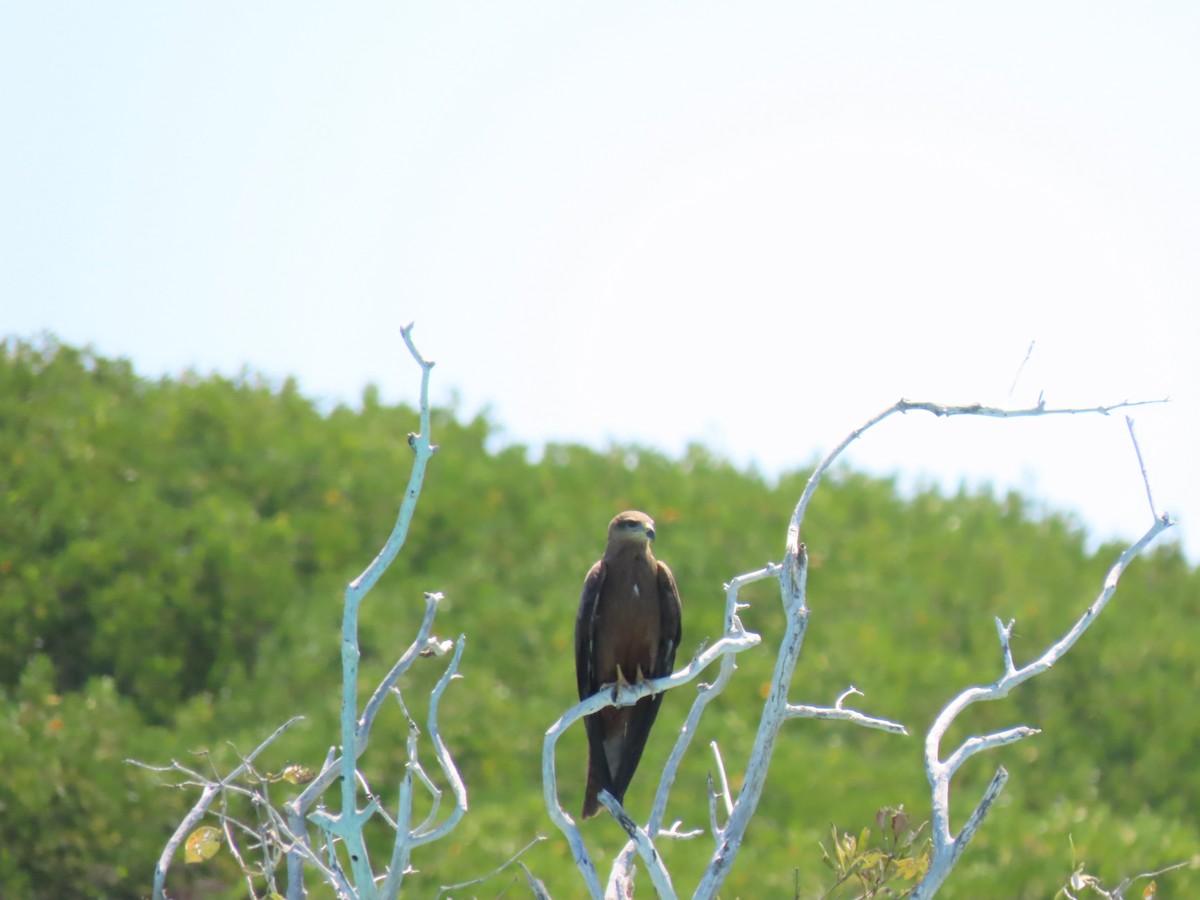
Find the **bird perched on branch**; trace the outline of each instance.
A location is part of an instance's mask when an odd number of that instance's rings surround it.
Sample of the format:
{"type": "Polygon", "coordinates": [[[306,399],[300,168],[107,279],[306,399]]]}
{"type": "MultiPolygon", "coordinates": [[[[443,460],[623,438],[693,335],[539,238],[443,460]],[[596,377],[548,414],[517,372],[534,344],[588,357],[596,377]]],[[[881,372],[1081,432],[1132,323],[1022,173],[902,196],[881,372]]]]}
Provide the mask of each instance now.
{"type": "MultiPolygon", "coordinates": [[[[673,575],[667,565],[655,559],[650,546],[655,536],[654,522],[646,513],[629,510],[616,516],[610,523],[604,556],[592,566],[585,580],[575,626],[576,673],[580,700],[593,696],[604,684],[637,682],[671,674],[681,635],[681,604],[673,575]]],[[[598,792],[605,788],[621,802],[638,764],[662,701],[662,694],[643,698],[631,707],[606,708],[585,718],[589,755],[582,819],[599,813],[598,792]]]]}

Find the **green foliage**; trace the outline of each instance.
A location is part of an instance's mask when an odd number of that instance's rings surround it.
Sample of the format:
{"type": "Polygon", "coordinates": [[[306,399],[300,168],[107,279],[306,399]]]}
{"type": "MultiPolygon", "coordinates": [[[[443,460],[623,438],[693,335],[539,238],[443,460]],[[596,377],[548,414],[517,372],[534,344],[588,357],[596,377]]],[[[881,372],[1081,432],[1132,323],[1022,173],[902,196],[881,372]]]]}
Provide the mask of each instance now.
{"type": "Polygon", "coordinates": [[[111,679],[99,677],[89,680],[81,690],[59,693],[55,687],[55,673],[48,656],[38,654],[29,660],[18,683],[0,695],[0,765],[6,776],[0,780],[0,891],[6,897],[139,897],[138,885],[146,882],[144,866],[152,862],[181,811],[181,805],[124,761],[127,753],[156,754],[171,743],[159,730],[145,727],[132,703],[118,696],[111,679]]]}
{"type": "MultiPolygon", "coordinates": [[[[290,714],[307,716],[259,760],[260,771],[319,765],[337,734],[341,587],[371,560],[391,528],[412,459],[405,438],[417,415],[365,391],[361,408],[321,412],[292,386],[210,376],[146,382],[126,364],[46,340],[6,344],[0,367],[0,754],[0,896],[145,896],[157,854],[195,795],[167,790],[125,758],[226,771],[290,714]]],[[[551,835],[524,858],[556,897],[579,895],[568,852],[541,808],[540,757],[543,732],[574,699],[572,628],[579,588],[614,511],[640,506],[659,521],[658,551],[674,568],[685,605],[684,654],[720,629],[723,580],[782,555],[783,529],[807,473],[786,473],[776,485],[693,446],[680,460],[640,447],[549,446],[536,462],[520,446],[489,452],[497,431],[488,421],[439,409],[432,428],[438,444],[407,547],[362,609],[363,686],[374,684],[413,637],[426,589],[445,592],[436,631],[470,636],[462,674],[442,701],[443,734],[471,791],[471,811],[446,841],[419,850],[411,896],[491,870],[539,833],[551,835]]],[[[1003,702],[974,710],[949,738],[1024,721],[1045,733],[968,764],[954,785],[954,819],[959,826],[1000,762],[1010,769],[1010,782],[941,897],[1049,897],[1070,878],[1075,850],[1105,882],[1197,855],[1200,720],[1188,713],[1200,691],[1200,575],[1170,544],[1133,564],[1110,608],[1062,663],[1003,702]]],[[[792,699],[827,704],[852,682],[867,694],[860,707],[904,722],[919,736],[954,692],[1000,674],[993,615],[1016,618],[1017,660],[1042,652],[1096,595],[1117,547],[1089,553],[1079,528],[1015,495],[927,490],[905,499],[890,481],[837,470],[820,489],[806,524],[813,616],[792,699]]],[[[831,883],[819,852],[830,822],[869,822],[883,803],[903,804],[916,822],[928,817],[921,742],[810,720],[784,728],[760,811],[725,891],[730,897],[791,896],[819,896],[831,883]]],[[[755,584],[743,621],[764,638],[703,722],[696,746],[718,738],[736,791],[781,632],[778,593],[755,584]]],[[[381,718],[364,763],[381,798],[394,797],[408,730],[398,709],[381,718]]],[[[243,896],[241,876],[222,853],[209,863],[172,869],[172,896],[243,896]]],[[[705,753],[684,762],[669,815],[695,826],[707,822],[705,753]]],[[[646,774],[661,762],[689,701],[684,690],[668,696],[643,764],[646,774]]],[[[663,847],[678,886],[689,886],[711,849],[703,839],[663,847]]],[[[560,786],[572,810],[582,795],[582,733],[561,743],[560,786]]],[[[602,872],[622,840],[616,826],[602,817],[584,826],[602,872]]],[[[422,660],[404,689],[414,718],[445,661],[422,660]]],[[[1195,869],[1161,877],[1162,896],[1195,894],[1200,878],[1195,869]]],[[[626,797],[636,814],[647,807],[653,785],[640,775],[626,797]]],[[[301,788],[279,783],[271,794],[279,803],[301,788]]],[[[381,827],[372,852],[385,853],[381,827]]]]}
{"type": "Polygon", "coordinates": [[[833,871],[835,883],[823,897],[843,897],[866,898],[908,896],[928,870],[931,856],[931,842],[927,838],[918,844],[924,825],[913,827],[902,807],[896,809],[885,807],[877,812],[875,818],[877,829],[863,828],[857,836],[830,826],[830,850],[821,844],[823,862],[833,871]]]}

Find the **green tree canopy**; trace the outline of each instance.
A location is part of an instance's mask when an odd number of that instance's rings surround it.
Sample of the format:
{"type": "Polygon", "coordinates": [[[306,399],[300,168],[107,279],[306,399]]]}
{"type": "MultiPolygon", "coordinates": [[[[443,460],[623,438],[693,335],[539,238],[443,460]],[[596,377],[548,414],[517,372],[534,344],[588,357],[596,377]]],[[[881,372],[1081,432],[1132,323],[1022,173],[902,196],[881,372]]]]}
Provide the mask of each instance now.
{"type": "MultiPolygon", "coordinates": [[[[156,855],[188,803],[124,759],[164,762],[204,747],[222,770],[292,713],[308,717],[271,751],[275,769],[294,761],[316,767],[336,738],[340,588],[371,560],[390,529],[412,458],[404,436],[416,427],[416,411],[365,391],[360,406],[322,411],[291,383],[194,374],[151,382],[128,365],[47,338],[6,342],[0,364],[0,764],[0,896],[145,896],[156,855]]],[[[434,417],[435,455],[407,547],[363,609],[364,681],[384,673],[416,629],[426,589],[446,593],[437,629],[470,637],[463,674],[443,703],[444,733],[471,791],[471,811],[448,841],[422,850],[414,896],[434,893],[436,885],[490,870],[547,826],[539,786],[542,733],[574,699],[571,634],[581,578],[602,549],[606,522],[620,508],[646,508],[659,523],[658,553],[676,572],[685,610],[683,658],[720,627],[723,580],[781,555],[784,527],[807,475],[798,469],[772,482],[695,446],[676,459],[644,447],[551,445],[536,459],[520,445],[493,450],[499,429],[486,418],[441,408],[434,417]]],[[[1071,844],[1106,879],[1192,856],[1200,845],[1199,719],[1189,713],[1200,690],[1200,573],[1167,543],[1127,572],[1113,605],[1064,662],[1002,703],[972,711],[962,731],[1027,723],[1046,733],[970,765],[955,783],[960,818],[1001,761],[1013,775],[1003,798],[942,897],[1049,897],[1071,872],[1071,844]]],[[[904,722],[919,736],[954,692],[1000,673],[993,615],[1018,619],[1014,650],[1020,659],[1042,651],[1092,600],[1118,548],[1089,549],[1079,526],[1026,498],[977,490],[900,492],[894,482],[840,469],[819,492],[807,518],[813,620],[793,691],[795,699],[827,704],[851,682],[867,693],[862,708],[904,722]]],[[[732,897],[790,896],[797,867],[804,897],[829,881],[818,850],[831,821],[858,832],[881,806],[903,803],[918,822],[928,808],[919,737],[902,739],[828,723],[796,722],[785,728],[759,817],[727,888],[732,897]]],[[[757,585],[744,621],[764,638],[702,726],[735,772],[748,749],[779,632],[777,595],[757,585]]],[[[399,715],[377,729],[366,767],[384,796],[399,777],[405,727],[399,715]]],[[[245,886],[227,860],[171,876],[174,896],[240,896],[245,886]]],[[[649,802],[652,774],[688,704],[670,694],[628,801],[636,811],[649,802]]],[[[671,817],[704,824],[707,758],[695,757],[682,770],[671,817]]],[[[557,897],[578,895],[565,847],[553,836],[527,858],[557,897]]],[[[565,742],[559,778],[569,808],[582,790],[583,737],[565,742]]],[[[703,839],[666,848],[680,884],[710,851],[703,839]]],[[[616,829],[599,819],[588,836],[611,851],[620,845],[616,829]]],[[[1194,872],[1169,876],[1174,896],[1200,887],[1194,872]]],[[[440,674],[432,664],[413,675],[412,696],[440,674]]]]}

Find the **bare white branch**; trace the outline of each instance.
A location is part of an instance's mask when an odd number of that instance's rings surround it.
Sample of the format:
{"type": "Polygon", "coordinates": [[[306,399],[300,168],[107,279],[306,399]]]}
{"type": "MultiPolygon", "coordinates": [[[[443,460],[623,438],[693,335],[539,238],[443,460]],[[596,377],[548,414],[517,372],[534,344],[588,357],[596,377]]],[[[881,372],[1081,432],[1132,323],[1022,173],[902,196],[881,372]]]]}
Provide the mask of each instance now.
{"type": "Polygon", "coordinates": [[[280,838],[280,849],[287,855],[289,884],[298,883],[290,871],[295,858],[297,865],[307,864],[315,868],[325,882],[333,887],[338,896],[348,896],[350,886],[339,873],[328,867],[320,854],[313,849],[303,828],[303,819],[299,831],[293,827],[290,817],[286,822],[278,810],[269,805],[264,807],[264,811],[280,838]]]}
{"type": "Polygon", "coordinates": [[[425,774],[418,760],[418,743],[419,729],[410,721],[410,730],[407,742],[408,762],[399,789],[398,815],[396,823],[396,836],[386,877],[380,889],[381,896],[389,898],[398,896],[404,876],[409,873],[411,853],[414,848],[438,839],[449,833],[466,813],[468,803],[465,785],[441,737],[438,722],[438,711],[441,698],[450,682],[457,677],[457,669],[466,644],[465,636],[459,636],[452,659],[431,694],[427,723],[427,730],[443,773],[450,785],[456,806],[445,822],[434,828],[427,827],[436,814],[440,793],[425,774]],[[434,798],[433,809],[422,824],[414,828],[410,825],[414,778],[421,780],[431,792],[434,798]]]}
{"type": "Polygon", "coordinates": [[[786,716],[787,694],[809,621],[809,612],[805,604],[808,555],[802,545],[791,544],[790,537],[784,560],[778,569],[785,620],[785,631],[742,785],[731,814],[722,828],[714,835],[715,847],[694,896],[698,898],[714,898],[732,866],[744,835],[757,807],[765,781],[776,738],[786,716]]]}
{"type": "Polygon", "coordinates": [[[932,817],[933,855],[928,873],[912,896],[918,900],[931,897],[945,880],[1008,778],[1002,767],[961,832],[956,836],[952,834],[949,819],[949,787],[953,775],[967,759],[979,752],[1016,741],[1038,733],[1038,729],[1020,726],[981,737],[970,737],[944,760],[940,759],[940,743],[946,732],[961,712],[974,703],[999,699],[1006,696],[1014,687],[1047,670],[1065,655],[1105,607],[1115,592],[1121,576],[1130,562],[1164,530],[1173,523],[1164,515],[1139,539],[1122,552],[1107,574],[1101,592],[1064,636],[1033,661],[1019,668],[1014,664],[1010,645],[1013,621],[1005,625],[997,618],[996,623],[1004,661],[1004,674],[991,685],[968,688],[955,697],[936,718],[927,735],[925,751],[927,777],[931,787],[933,813],[932,817]]]}
{"type": "MultiPolygon", "coordinates": [[[[723,803],[726,817],[731,813],[733,804],[724,763],[717,741],[713,740],[710,744],[718,774],[720,790],[719,795],[723,803]]],[[[714,824],[714,834],[716,829],[714,824]]]]}
{"type": "MultiPolygon", "coordinates": [[[[543,836],[538,835],[502,864],[486,874],[470,880],[448,885],[441,886],[434,900],[438,900],[450,891],[455,891],[481,884],[499,874],[515,864],[528,850],[547,839],[543,836]]],[[[521,867],[531,882],[537,881],[522,863],[521,867]]],[[[540,894],[535,894],[535,896],[548,898],[543,885],[540,894]]]]}
{"type": "Polygon", "coordinates": [[[175,763],[170,768],[148,766],[135,760],[126,760],[131,764],[156,771],[181,770],[196,778],[198,783],[204,784],[201,795],[167,842],[155,868],[151,895],[157,900],[165,900],[165,880],[173,857],[180,845],[201,819],[214,799],[237,779],[250,770],[254,759],[288,729],[304,717],[296,715],[282,724],[225,777],[212,781],[175,763]]]}
{"type": "Polygon", "coordinates": [[[1142,477],[1152,517],[1156,519],[1160,518],[1156,508],[1146,466],[1136,434],[1133,418],[1127,415],[1125,419],[1138,462],[1142,477]]]}
{"type": "Polygon", "coordinates": [[[707,797],[709,812],[709,825],[711,833],[716,840],[721,828],[718,822],[718,797],[717,792],[711,772],[707,777],[707,797]]]}
{"type": "Polygon", "coordinates": [[[996,617],[995,622],[1001,647],[1005,675],[1016,673],[1011,648],[1011,636],[1015,623],[1015,619],[1010,619],[1007,623],[1003,623],[1000,618],[996,617]]]}
{"type": "MultiPolygon", "coordinates": [[[[806,594],[807,554],[800,537],[804,513],[822,478],[845,449],[869,429],[895,414],[921,410],[939,416],[969,415],[999,418],[1084,414],[1108,415],[1114,410],[1165,401],[1131,401],[1096,407],[1048,408],[1040,395],[1035,407],[1009,409],[973,404],[959,406],[899,400],[850,434],[817,465],[797,503],[788,526],[783,563],[737,577],[727,585],[726,633],[714,646],[697,655],[691,665],[667,678],[632,686],[609,686],[569,711],[547,731],[543,757],[545,800],[552,819],[566,834],[590,895],[599,896],[599,883],[577,828],[558,803],[554,769],[554,745],[563,730],[579,718],[607,705],[625,706],[648,694],[676,687],[694,677],[696,670],[721,657],[720,672],[712,685],[702,685],[662,775],[647,829],[637,829],[617,804],[606,804],[632,837],[614,862],[605,897],[622,900],[632,895],[632,862],[635,855],[657,861],[651,837],[695,836],[699,830],[680,832],[680,821],[665,831],[659,827],[678,764],[689,747],[707,703],[725,686],[735,667],[735,654],[750,645],[739,618],[738,590],[744,583],[773,577],[779,580],[786,627],[752,751],[737,799],[731,797],[723,760],[714,745],[720,788],[710,779],[710,824],[716,845],[694,897],[715,898],[729,871],[760,796],[781,723],[792,718],[836,719],[897,734],[908,734],[902,724],[846,708],[847,698],[861,693],[852,687],[839,696],[831,708],[788,703],[786,698],[810,617],[806,594]],[[718,822],[717,804],[722,800],[728,815],[723,825],[718,822]]],[[[1013,687],[1044,670],[1069,649],[1111,596],[1124,565],[1170,521],[1164,515],[1152,530],[1116,563],[1101,595],[1072,630],[1041,658],[1019,669],[1013,661],[1011,642],[1013,623],[996,622],[1005,672],[995,685],[963,691],[932,727],[926,745],[935,747],[958,712],[971,703],[1003,696],[1013,687]]],[[[946,785],[946,810],[949,779],[964,761],[977,753],[1036,734],[1037,729],[1019,726],[967,740],[938,767],[946,785]]],[[[946,872],[973,835],[1005,783],[1008,774],[1001,768],[956,840],[935,830],[935,847],[942,846],[946,872]]],[[[941,882],[928,877],[923,884],[931,892],[941,882]]]]}
{"type": "MultiPolygon", "coordinates": [[[[379,710],[390,692],[415,661],[428,651],[438,656],[438,651],[446,642],[440,642],[430,634],[440,601],[444,599],[440,592],[425,593],[426,609],[414,640],[377,686],[365,706],[356,730],[355,760],[362,756],[368,746],[372,727],[379,710]]],[[[342,757],[333,746],[315,778],[306,786],[304,791],[288,804],[288,808],[302,814],[306,812],[312,805],[339,776],[342,769],[342,757]]]]}
{"type": "MultiPolygon", "coordinates": [[[[338,766],[341,782],[341,812],[335,815],[321,809],[310,818],[329,835],[339,837],[345,844],[355,887],[361,900],[368,900],[376,895],[376,884],[362,830],[377,808],[377,802],[372,800],[361,810],[357,805],[356,769],[361,735],[357,707],[359,651],[358,642],[359,610],[364,599],[404,546],[421,490],[428,462],[437,448],[430,443],[431,413],[428,396],[430,374],[434,363],[421,355],[411,339],[412,324],[400,329],[406,345],[422,371],[420,398],[420,433],[408,436],[415,455],[407,488],[391,533],[375,559],[346,589],[343,610],[341,655],[343,680],[341,725],[342,751],[338,766]]],[[[333,776],[322,773],[321,782],[333,776]]],[[[378,697],[375,708],[382,703],[382,697],[378,697]]],[[[298,798],[296,809],[303,809],[298,798]]]]}
{"type": "Polygon", "coordinates": [[[437,827],[427,830],[419,827],[413,837],[414,846],[419,846],[444,837],[457,825],[468,809],[468,797],[466,787],[441,736],[438,720],[441,699],[450,682],[460,677],[457,672],[461,657],[466,645],[466,635],[460,635],[451,661],[432,692],[427,720],[427,731],[443,774],[450,786],[455,802],[455,808],[447,820],[437,827]]]}
{"type": "MultiPolygon", "coordinates": [[[[439,640],[431,631],[441,594],[425,594],[426,609],[414,641],[377,686],[360,714],[357,709],[359,665],[358,616],[362,601],[404,546],[423,484],[426,467],[437,447],[430,442],[429,376],[434,363],[422,357],[412,340],[412,324],[401,330],[405,345],[422,370],[420,397],[420,433],[408,435],[415,459],[395,523],[376,559],[346,588],[341,633],[342,684],[341,743],[330,750],[322,767],[296,799],[285,805],[282,813],[272,805],[267,789],[271,779],[253,773],[250,756],[226,779],[207,779],[177,765],[172,767],[194,778],[202,788],[202,798],[163,852],[166,863],[189,828],[202,816],[215,796],[237,793],[249,798],[258,813],[259,828],[239,822],[223,808],[217,812],[236,861],[247,876],[251,895],[255,893],[254,878],[261,873],[275,894],[274,873],[282,853],[287,856],[288,898],[295,900],[305,897],[304,872],[311,865],[340,897],[371,900],[397,897],[413,848],[442,837],[457,825],[467,809],[467,791],[439,731],[438,705],[450,681],[455,679],[466,641],[439,640]],[[366,747],[377,715],[390,692],[400,699],[397,683],[419,657],[447,655],[453,649],[453,656],[430,698],[427,733],[454,800],[454,809],[443,823],[436,825],[442,793],[425,772],[417,755],[420,731],[410,719],[406,767],[399,787],[397,816],[389,815],[356,765],[366,747]],[[397,833],[386,876],[374,875],[362,829],[376,813],[397,833]],[[418,782],[432,797],[431,809],[422,824],[412,827],[413,793],[418,782]],[[233,838],[238,830],[254,840],[263,860],[261,867],[250,868],[233,838]],[[335,782],[340,782],[341,808],[337,813],[323,808],[308,812],[335,782]],[[247,770],[261,783],[257,790],[246,790],[230,781],[247,770]],[[317,826],[318,842],[312,845],[309,822],[317,826]],[[367,799],[364,808],[357,808],[360,793],[367,799]]],[[[161,897],[165,866],[156,875],[156,897],[161,897]]]]}
{"type": "Polygon", "coordinates": [[[1014,727],[982,736],[973,736],[965,740],[946,760],[943,765],[948,776],[952,777],[966,760],[980,752],[997,748],[1041,733],[1041,729],[1025,726],[1014,727]]]}
{"type": "Polygon", "coordinates": [[[1030,344],[1024,357],[1015,374],[1009,390],[1008,396],[1011,398],[1015,390],[1020,377],[1031,357],[1035,346],[1036,341],[1031,340],[1030,344]]]}
{"type": "Polygon", "coordinates": [[[975,834],[1006,783],[1008,778],[1008,771],[1000,765],[976,807],[968,818],[949,856],[950,869],[952,867],[975,834]]]}
{"type": "Polygon", "coordinates": [[[232,820],[224,814],[221,818],[222,830],[225,836],[227,846],[247,882],[248,891],[251,897],[255,897],[254,882],[255,871],[245,863],[235,838],[232,832],[232,820]]]}
{"type": "Polygon", "coordinates": [[[825,474],[841,454],[867,431],[894,414],[912,411],[924,411],[940,417],[968,415],[996,418],[1011,418],[1059,415],[1093,414],[1108,415],[1115,410],[1168,402],[1167,398],[1144,401],[1126,401],[1114,404],[1083,408],[1049,408],[1040,396],[1038,403],[1033,407],[1018,409],[1007,409],[974,404],[954,406],[922,401],[910,401],[902,399],[873,417],[856,429],[822,459],[811,476],[794,511],[787,535],[787,546],[792,549],[799,545],[800,528],[806,508],[825,474]]]}
{"type": "Polygon", "coordinates": [[[786,704],[784,712],[786,718],[805,718],[846,721],[863,727],[876,729],[895,734],[907,736],[909,732],[903,725],[889,720],[867,715],[856,710],[846,709],[842,706],[843,701],[851,692],[861,695],[859,691],[852,688],[838,698],[833,707],[823,707],[795,704],[786,704]]]}
{"type": "MultiPolygon", "coordinates": [[[[443,792],[428,776],[418,758],[416,739],[420,732],[419,728],[407,710],[399,686],[392,688],[392,693],[409,724],[409,736],[407,744],[408,756],[407,769],[412,775],[415,781],[419,781],[429,794],[431,800],[430,809],[422,823],[413,829],[413,833],[422,833],[436,820],[443,792]]],[[[398,824],[388,820],[393,830],[400,831],[398,824]]],[[[386,818],[386,811],[381,808],[380,813],[386,818]]],[[[405,808],[402,795],[401,809],[405,808]]]]}
{"type": "MultiPolygon", "coordinates": [[[[809,612],[806,601],[807,553],[800,539],[804,514],[825,473],[849,446],[871,428],[898,412],[923,411],[939,416],[969,415],[1004,418],[1091,413],[1109,415],[1113,410],[1163,401],[1133,401],[1087,408],[1048,408],[1040,396],[1036,406],[1023,409],[1006,409],[975,404],[959,406],[901,400],[862,424],[824,457],[812,473],[795,508],[787,530],[784,561],[779,574],[787,630],[776,662],[776,674],[772,681],[743,785],[695,896],[699,898],[714,898],[728,873],[759,799],[780,723],[795,709],[795,715],[850,718],[839,702],[833,709],[823,711],[813,707],[788,706],[786,694],[807,627],[809,612]]],[[[1024,734],[1015,730],[993,735],[963,752],[958,762],[992,742],[996,743],[1019,739],[1024,734]]],[[[859,724],[891,731],[901,726],[878,718],[864,717],[852,720],[859,724]]],[[[1065,637],[1062,653],[1076,640],[1080,631],[1065,637]]],[[[990,793],[979,806],[980,818],[992,800],[990,793]]],[[[1012,679],[1032,677],[1039,670],[1031,669],[1028,674],[1014,673],[1012,679]]],[[[999,776],[993,786],[997,794],[1004,782],[999,776]]],[[[1002,642],[1009,640],[1002,632],[1002,642]]]]}
{"type": "Polygon", "coordinates": [[[652,883],[660,900],[675,900],[676,894],[668,872],[649,834],[638,826],[611,794],[606,789],[599,792],[599,800],[616,820],[629,837],[638,856],[646,866],[652,883]]]}
{"type": "Polygon", "coordinates": [[[676,820],[669,828],[661,828],[655,837],[682,840],[688,840],[700,836],[705,832],[701,829],[680,830],[682,825],[682,820],[676,820]]]}

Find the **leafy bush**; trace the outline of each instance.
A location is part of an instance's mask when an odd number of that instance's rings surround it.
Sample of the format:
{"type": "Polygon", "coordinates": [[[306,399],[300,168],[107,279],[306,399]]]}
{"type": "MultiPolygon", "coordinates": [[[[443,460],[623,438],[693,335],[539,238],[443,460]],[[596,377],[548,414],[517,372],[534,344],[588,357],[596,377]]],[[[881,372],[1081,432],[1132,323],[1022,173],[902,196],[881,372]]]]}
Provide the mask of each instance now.
{"type": "MultiPolygon", "coordinates": [[[[317,767],[336,736],[340,588],[370,561],[391,527],[412,456],[404,437],[417,423],[414,410],[381,404],[369,388],[359,408],[321,412],[291,384],[192,375],[154,382],[139,378],[128,364],[46,339],[7,342],[0,368],[0,710],[0,896],[143,897],[160,850],[188,799],[122,760],[165,762],[204,747],[222,772],[290,714],[307,716],[262,762],[271,771],[293,762],[317,767]]],[[[463,675],[443,701],[444,733],[471,791],[471,811],[448,841],[421,850],[412,895],[433,895],[437,885],[490,870],[547,827],[539,783],[542,733],[573,700],[572,627],[582,576],[602,549],[606,522],[620,508],[644,507],[659,520],[658,551],[676,572],[685,608],[684,653],[720,629],[722,581],[782,554],[783,527],[806,477],[797,470],[772,483],[695,447],[677,460],[638,446],[549,446],[535,462],[521,446],[489,451],[499,432],[489,420],[443,409],[434,418],[435,456],[407,548],[362,611],[364,684],[383,674],[416,629],[425,589],[445,592],[438,630],[470,635],[463,675]]],[[[942,897],[1048,897],[1069,878],[1075,851],[1107,880],[1190,856],[1200,844],[1199,719],[1186,713],[1200,692],[1200,574],[1170,545],[1135,563],[1108,611],[1062,664],[1003,703],[972,711],[964,730],[1030,723],[1046,733],[968,765],[955,785],[958,823],[1001,761],[1013,778],[942,897]]],[[[851,682],[867,693],[862,708],[905,722],[917,736],[962,685],[995,679],[1000,661],[991,616],[1017,617],[1017,658],[1042,651],[1095,595],[1116,550],[1088,551],[1080,528],[1016,495],[927,490],[905,498],[892,482],[840,469],[819,492],[806,520],[813,619],[792,696],[827,704],[851,682]]],[[[796,868],[804,897],[830,886],[819,848],[832,823],[870,823],[881,806],[902,804],[916,823],[928,808],[920,742],[808,720],[785,727],[756,825],[726,887],[729,896],[792,896],[796,868]]],[[[763,634],[763,650],[743,656],[733,684],[710,713],[699,742],[718,738],[731,771],[746,754],[780,630],[777,594],[760,584],[746,591],[746,626],[763,634]]],[[[377,729],[365,767],[385,795],[400,775],[405,727],[398,713],[377,729]]],[[[172,871],[173,896],[240,896],[244,886],[228,862],[172,871]]],[[[553,836],[525,857],[556,897],[579,894],[565,846],[553,836]]],[[[669,696],[629,801],[636,812],[649,802],[651,771],[684,713],[684,698],[669,696]]],[[[696,755],[681,770],[672,817],[706,823],[706,758],[696,755]]],[[[678,885],[687,885],[709,851],[703,839],[663,848],[678,885]]],[[[570,808],[582,789],[583,739],[564,741],[559,780],[570,808]]],[[[587,826],[601,866],[621,838],[602,818],[587,826]]],[[[1161,879],[1174,897],[1200,889],[1194,870],[1161,879]]],[[[423,665],[405,696],[416,697],[441,671],[423,665]]]]}

